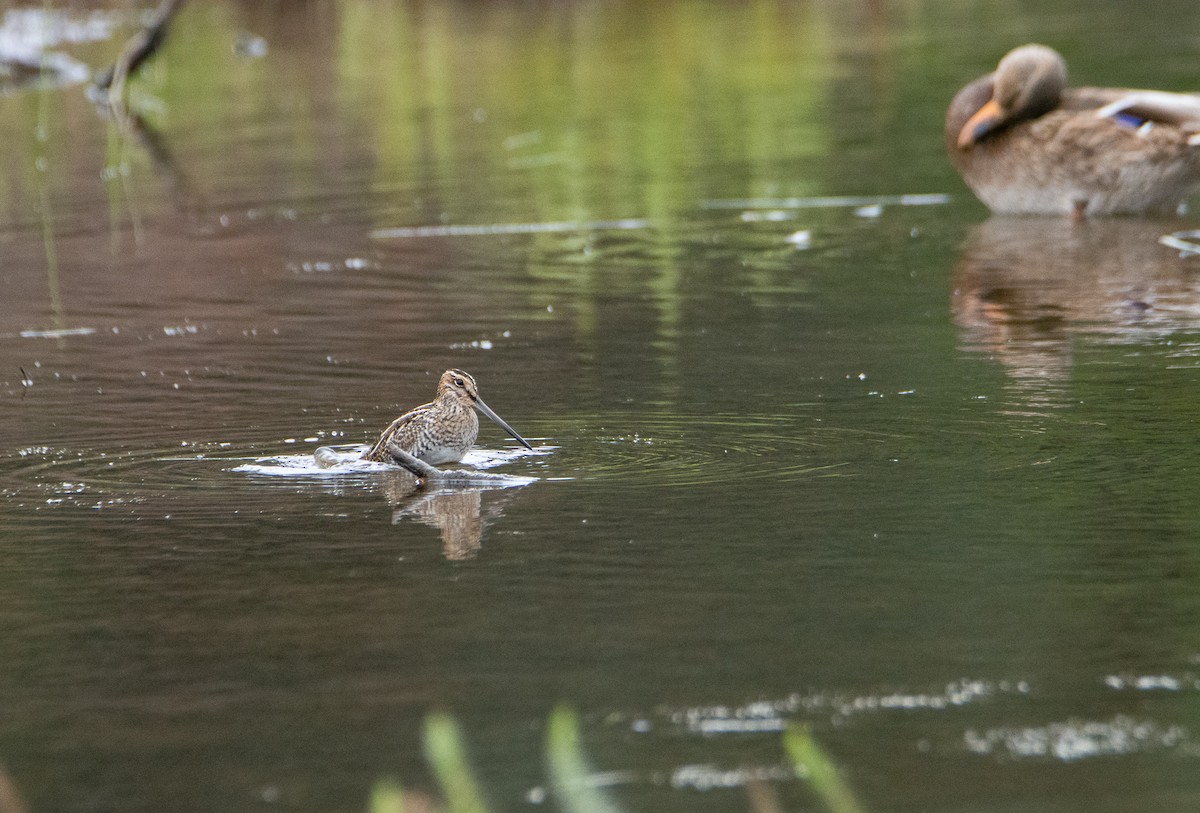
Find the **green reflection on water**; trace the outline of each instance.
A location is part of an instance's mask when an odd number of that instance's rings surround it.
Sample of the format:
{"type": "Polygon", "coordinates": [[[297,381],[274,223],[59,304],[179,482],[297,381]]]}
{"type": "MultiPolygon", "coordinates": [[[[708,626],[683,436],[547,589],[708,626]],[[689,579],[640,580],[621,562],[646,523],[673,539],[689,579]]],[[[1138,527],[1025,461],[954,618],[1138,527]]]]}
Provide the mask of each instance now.
{"type": "MultiPolygon", "coordinates": [[[[1020,805],[1015,787],[1037,787],[1051,805],[1123,789],[1131,772],[1156,810],[1196,788],[1187,753],[1159,752],[1065,767],[1049,761],[1002,764],[962,754],[963,727],[1024,719],[1102,718],[1151,706],[1164,723],[1196,728],[1194,695],[1111,693],[1105,675],[1194,671],[1197,555],[1194,378],[1196,327],[1187,315],[1189,272],[1176,275],[1174,315],[1158,325],[1119,320],[1094,292],[1144,278],[1065,275],[1081,292],[1058,298],[1033,273],[1031,310],[992,281],[978,287],[983,340],[951,319],[952,280],[967,227],[984,218],[941,156],[940,115],[949,93],[1021,38],[1064,36],[1080,76],[1120,83],[1123,65],[1189,82],[1184,4],[1166,4],[1163,16],[1064,2],[1037,13],[1014,3],[341,4],[194,3],[142,87],[164,105],[156,124],[212,203],[196,235],[172,221],[168,184],[144,158],[129,162],[138,183],[98,185],[121,151],[77,89],[1,98],[3,237],[18,259],[0,270],[35,294],[4,293],[11,333],[75,306],[89,324],[123,333],[59,343],[57,354],[11,339],[8,369],[46,355],[25,409],[4,409],[7,589],[18,620],[5,632],[6,745],[37,808],[67,808],[103,784],[119,786],[145,809],[196,806],[195,764],[233,810],[258,783],[327,784],[323,810],[360,797],[371,778],[330,776],[328,765],[369,764],[393,715],[410,723],[411,754],[419,754],[426,696],[478,704],[462,718],[473,732],[497,721],[526,732],[560,696],[604,711],[879,686],[925,687],[965,676],[1028,679],[1048,693],[986,708],[857,719],[839,735],[839,758],[877,771],[863,796],[901,810],[1020,805]],[[421,371],[461,363],[497,384],[496,393],[561,447],[535,473],[575,479],[538,485],[497,515],[476,561],[446,563],[428,527],[389,524],[390,509],[368,483],[263,485],[202,459],[167,464],[181,442],[231,440],[234,454],[295,450],[280,440],[336,427],[357,440],[402,398],[425,399],[421,371]],[[766,223],[703,207],[708,198],[771,197],[954,191],[954,206],[869,219],[830,209],[766,223]],[[652,221],[638,232],[387,242],[368,237],[376,227],[628,218],[652,221]],[[137,203],[147,240],[104,253],[91,238],[137,203]],[[236,58],[230,46],[239,29],[264,34],[272,49],[264,59],[236,58]],[[294,270],[328,257],[370,261],[321,276],[294,270]],[[72,238],[47,308],[44,263],[72,238]],[[208,323],[197,340],[161,334],[187,317],[208,323]],[[35,141],[42,103],[54,106],[49,141],[35,141]],[[497,340],[490,356],[456,346],[484,336],[497,340]],[[794,251],[783,238],[810,228],[811,248],[794,251]],[[183,392],[152,385],[162,370],[181,379],[183,392]],[[129,448],[135,460],[113,475],[108,463],[129,448]],[[297,743],[296,708],[311,738],[297,743]],[[55,775],[67,752],[77,773],[55,775]],[[213,365],[193,382],[176,373],[213,365]],[[827,465],[838,477],[800,477],[827,465]],[[42,443],[59,467],[40,466],[42,443]]],[[[735,766],[755,747],[778,756],[775,738],[660,742],[668,767],[711,748],[735,766]]],[[[668,810],[744,809],[744,801],[660,789],[668,810]]],[[[574,717],[552,719],[566,775],[583,774],[574,717]]],[[[514,761],[495,750],[476,763],[519,793],[514,761]]],[[[629,746],[619,738],[597,761],[622,766],[629,746]]],[[[467,771],[461,747],[446,759],[447,777],[467,771]]],[[[84,49],[103,65],[113,48],[84,49]]]]}

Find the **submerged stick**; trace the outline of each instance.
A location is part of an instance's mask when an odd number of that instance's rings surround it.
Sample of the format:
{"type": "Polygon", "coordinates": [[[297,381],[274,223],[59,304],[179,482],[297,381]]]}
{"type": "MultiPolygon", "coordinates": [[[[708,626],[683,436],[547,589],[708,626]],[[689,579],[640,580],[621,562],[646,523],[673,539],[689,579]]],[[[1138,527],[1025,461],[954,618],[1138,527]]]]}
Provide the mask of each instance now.
{"type": "Polygon", "coordinates": [[[440,470],[412,455],[403,449],[394,441],[388,441],[387,452],[401,466],[417,476],[430,479],[439,479],[443,474],[440,470]]]}
{"type": "Polygon", "coordinates": [[[454,470],[442,471],[402,449],[395,441],[389,441],[386,450],[396,463],[413,474],[422,479],[440,484],[456,484],[467,485],[490,481],[510,481],[510,476],[469,470],[454,470]]]}

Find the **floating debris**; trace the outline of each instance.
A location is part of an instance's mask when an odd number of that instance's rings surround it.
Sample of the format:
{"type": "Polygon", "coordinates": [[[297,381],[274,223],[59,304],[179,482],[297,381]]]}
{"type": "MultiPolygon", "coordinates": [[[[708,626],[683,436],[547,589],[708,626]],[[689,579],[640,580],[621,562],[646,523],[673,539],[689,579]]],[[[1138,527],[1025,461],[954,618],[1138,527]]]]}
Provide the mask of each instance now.
{"type": "Polygon", "coordinates": [[[374,230],[370,237],[377,239],[390,239],[465,236],[477,236],[611,230],[632,230],[648,228],[651,223],[648,219],[631,218],[616,220],[584,221],[567,221],[536,223],[515,223],[402,227],[374,230]]]}

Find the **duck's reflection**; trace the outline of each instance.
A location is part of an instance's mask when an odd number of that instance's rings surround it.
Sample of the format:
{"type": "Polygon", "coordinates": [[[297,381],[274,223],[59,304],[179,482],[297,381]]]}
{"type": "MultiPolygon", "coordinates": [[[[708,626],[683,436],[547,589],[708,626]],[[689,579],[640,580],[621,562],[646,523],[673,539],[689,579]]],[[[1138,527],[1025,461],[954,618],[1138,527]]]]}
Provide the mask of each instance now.
{"type": "Polygon", "coordinates": [[[1158,242],[1159,236],[1185,227],[1175,220],[1085,220],[996,217],[978,226],[969,234],[953,279],[952,312],[966,350],[988,353],[1003,364],[1022,403],[1036,410],[1065,404],[1065,385],[1071,374],[1074,342],[1084,334],[1119,343],[1135,343],[1184,327],[1200,326],[1200,260],[1183,258],[1158,242]]]}
{"type": "Polygon", "coordinates": [[[387,474],[383,482],[383,493],[393,506],[392,523],[396,524],[408,517],[439,530],[443,543],[443,553],[448,560],[462,560],[472,558],[480,551],[485,532],[490,523],[500,517],[519,489],[512,488],[472,486],[439,487],[421,483],[416,477],[405,471],[387,474]]]}

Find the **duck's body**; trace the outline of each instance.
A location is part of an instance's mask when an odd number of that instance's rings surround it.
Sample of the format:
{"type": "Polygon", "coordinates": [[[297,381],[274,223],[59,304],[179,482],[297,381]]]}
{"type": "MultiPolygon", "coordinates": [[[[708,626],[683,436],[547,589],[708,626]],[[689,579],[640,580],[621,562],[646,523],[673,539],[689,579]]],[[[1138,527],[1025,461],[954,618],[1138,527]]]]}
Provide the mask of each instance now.
{"type": "Polygon", "coordinates": [[[1108,215],[1173,210],[1200,186],[1200,96],[1113,88],[1066,88],[1066,65],[1056,52],[1043,46],[1027,45],[1008,53],[995,72],[976,80],[960,90],[948,108],[945,123],[946,148],[954,165],[977,196],[994,212],[1016,214],[1108,215]]]}
{"type": "Polygon", "coordinates": [[[480,399],[475,381],[470,375],[460,370],[452,369],[445,372],[440,378],[436,397],[432,402],[419,406],[394,420],[383,432],[372,448],[364,455],[364,459],[382,462],[397,462],[387,448],[393,443],[413,457],[433,465],[460,461],[473,446],[478,436],[479,423],[474,410],[479,409],[527,448],[533,448],[480,399]]]}

